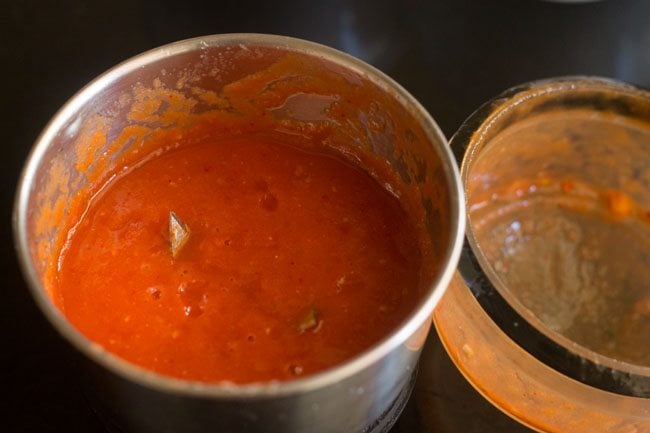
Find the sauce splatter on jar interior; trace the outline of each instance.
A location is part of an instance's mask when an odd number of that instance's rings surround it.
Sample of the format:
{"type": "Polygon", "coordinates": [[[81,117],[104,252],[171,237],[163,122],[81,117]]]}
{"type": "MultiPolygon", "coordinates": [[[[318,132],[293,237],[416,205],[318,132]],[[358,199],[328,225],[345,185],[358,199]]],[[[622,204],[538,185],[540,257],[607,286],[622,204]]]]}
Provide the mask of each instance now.
{"type": "Polygon", "coordinates": [[[597,353],[638,365],[650,365],[650,126],[617,114],[576,109],[554,111],[530,117],[506,128],[490,140],[476,157],[468,173],[467,194],[470,228],[483,255],[498,279],[499,285],[550,329],[597,353]]]}

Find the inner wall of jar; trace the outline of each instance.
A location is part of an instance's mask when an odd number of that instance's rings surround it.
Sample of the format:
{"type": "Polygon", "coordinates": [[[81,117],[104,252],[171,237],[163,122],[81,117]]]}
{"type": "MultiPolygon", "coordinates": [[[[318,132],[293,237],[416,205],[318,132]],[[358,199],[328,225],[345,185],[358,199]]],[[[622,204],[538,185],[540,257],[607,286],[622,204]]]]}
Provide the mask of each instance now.
{"type": "Polygon", "coordinates": [[[650,121],[632,113],[647,112],[650,102],[649,98],[618,96],[610,97],[614,90],[577,89],[558,94],[542,94],[523,103],[514,112],[491,125],[496,131],[481,134],[485,139],[465,170],[465,177],[470,230],[483,262],[488,265],[496,287],[515,308],[531,314],[550,330],[598,354],[636,365],[650,366],[650,121]],[[634,109],[644,103],[643,110],[634,109]]]}

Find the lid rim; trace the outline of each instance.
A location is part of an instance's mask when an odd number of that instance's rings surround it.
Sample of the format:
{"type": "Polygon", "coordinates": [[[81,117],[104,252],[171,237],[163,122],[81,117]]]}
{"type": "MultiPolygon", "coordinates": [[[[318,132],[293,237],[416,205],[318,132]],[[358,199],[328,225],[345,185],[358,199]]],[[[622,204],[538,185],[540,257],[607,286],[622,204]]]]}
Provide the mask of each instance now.
{"type": "MultiPolygon", "coordinates": [[[[617,360],[598,353],[574,342],[549,328],[529,312],[520,311],[522,305],[512,305],[509,300],[491,281],[487,273],[483,271],[482,260],[473,252],[479,248],[473,237],[468,217],[467,230],[458,269],[465,283],[482,308],[494,323],[520,347],[553,370],[589,386],[615,393],[635,397],[650,398],[650,367],[617,360]]],[[[450,140],[450,145],[461,170],[461,180],[466,183],[468,169],[482,136],[475,137],[475,133],[498,116],[519,103],[523,93],[555,85],[550,91],[561,92],[580,86],[586,88],[590,85],[617,90],[631,94],[646,94],[645,90],[625,83],[601,77],[569,76],[534,81],[514,86],[482,105],[468,117],[450,140]]]]}

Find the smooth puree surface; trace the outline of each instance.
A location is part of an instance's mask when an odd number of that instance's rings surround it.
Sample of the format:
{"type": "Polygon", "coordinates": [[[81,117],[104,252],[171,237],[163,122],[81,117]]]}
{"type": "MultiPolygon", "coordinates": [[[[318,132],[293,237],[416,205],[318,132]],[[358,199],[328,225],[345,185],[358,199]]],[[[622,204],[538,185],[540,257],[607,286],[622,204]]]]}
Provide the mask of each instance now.
{"type": "Polygon", "coordinates": [[[56,290],[64,314],[83,334],[120,357],[161,374],[198,381],[231,381],[239,383],[289,379],[323,370],[359,354],[397,328],[418,302],[421,255],[415,229],[397,199],[369,174],[333,153],[307,151],[262,134],[215,140],[199,136],[192,145],[175,148],[115,176],[94,197],[72,231],[61,255],[56,290]],[[173,211],[190,230],[189,240],[173,258],[169,248],[169,211],[173,211]]]}

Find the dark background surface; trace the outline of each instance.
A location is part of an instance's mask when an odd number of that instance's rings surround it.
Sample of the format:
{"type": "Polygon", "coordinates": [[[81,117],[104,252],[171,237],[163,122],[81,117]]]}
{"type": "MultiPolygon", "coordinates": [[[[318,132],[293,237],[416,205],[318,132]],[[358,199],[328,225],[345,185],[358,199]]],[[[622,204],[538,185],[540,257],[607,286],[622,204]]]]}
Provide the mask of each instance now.
{"type": "MultiPolygon", "coordinates": [[[[0,336],[0,432],[102,432],[102,427],[81,395],[76,366],[65,354],[68,349],[40,315],[26,289],[16,263],[10,223],[13,198],[19,172],[35,138],[55,111],[83,85],[111,66],[145,50],[180,39],[207,34],[238,32],[276,33],[312,40],[346,51],[384,70],[421,101],[449,138],[465,118],[482,103],[514,84],[546,77],[575,74],[598,75],[621,79],[642,86],[650,87],[650,0],[612,0],[583,4],[548,3],[539,0],[353,1],[334,0],[296,1],[203,0],[191,2],[176,0],[4,1],[0,10],[0,120],[3,155],[0,188],[2,198],[0,336]]],[[[415,394],[394,432],[526,432],[488,405],[461,378],[433,337],[429,344],[415,394]]]]}

